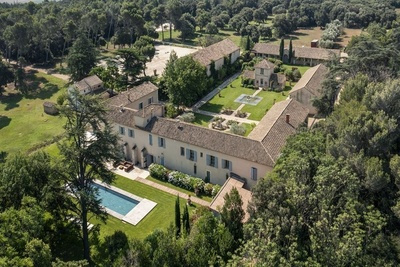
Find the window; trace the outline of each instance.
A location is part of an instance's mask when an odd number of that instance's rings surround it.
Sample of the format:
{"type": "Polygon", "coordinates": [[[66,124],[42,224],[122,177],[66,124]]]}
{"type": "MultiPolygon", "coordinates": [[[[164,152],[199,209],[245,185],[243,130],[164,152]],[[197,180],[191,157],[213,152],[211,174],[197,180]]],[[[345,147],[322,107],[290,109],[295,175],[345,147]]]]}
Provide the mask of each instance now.
{"type": "Polygon", "coordinates": [[[218,168],[218,158],[214,156],[210,155],[206,155],[206,163],[208,166],[212,166],[213,167],[218,168]]]}
{"type": "Polygon", "coordinates": [[[185,152],[184,147],[180,147],[180,155],[183,156],[185,155],[185,152]]]}
{"type": "Polygon", "coordinates": [[[260,74],[263,75],[264,73],[264,69],[262,67],[260,70],[260,74]]]}
{"type": "Polygon", "coordinates": [[[227,169],[232,170],[232,162],[228,160],[222,159],[222,167],[223,169],[227,169]]]}
{"type": "Polygon", "coordinates": [[[134,136],[134,131],[132,129],[128,129],[128,136],[133,138],[134,136]]]}
{"type": "Polygon", "coordinates": [[[151,105],[149,104],[153,103],[153,97],[152,97],[148,99],[148,104],[151,105]]]}
{"type": "Polygon", "coordinates": [[[125,128],[121,126],[119,126],[119,132],[121,135],[125,135],[125,128]]]}
{"type": "Polygon", "coordinates": [[[160,147],[164,147],[165,149],[165,139],[161,137],[158,137],[158,146],[160,147]]]}
{"type": "Polygon", "coordinates": [[[140,103],[139,104],[139,110],[143,109],[143,102],[142,102],[140,103]]]}
{"type": "Polygon", "coordinates": [[[186,158],[189,160],[193,161],[197,161],[197,152],[193,150],[189,149],[186,149],[186,158]]]}
{"type": "Polygon", "coordinates": [[[260,82],[261,85],[265,84],[264,83],[263,79],[261,79],[260,82]]]}
{"type": "Polygon", "coordinates": [[[253,180],[257,180],[257,168],[252,167],[251,170],[251,179],[253,180]]]}
{"type": "Polygon", "coordinates": [[[198,165],[194,164],[194,174],[197,174],[197,166],[198,165]]]}
{"type": "Polygon", "coordinates": [[[203,157],[203,153],[201,151],[200,153],[200,157],[203,157]]]}
{"type": "Polygon", "coordinates": [[[149,134],[149,145],[150,145],[154,144],[152,142],[152,136],[153,135],[149,134]]]}

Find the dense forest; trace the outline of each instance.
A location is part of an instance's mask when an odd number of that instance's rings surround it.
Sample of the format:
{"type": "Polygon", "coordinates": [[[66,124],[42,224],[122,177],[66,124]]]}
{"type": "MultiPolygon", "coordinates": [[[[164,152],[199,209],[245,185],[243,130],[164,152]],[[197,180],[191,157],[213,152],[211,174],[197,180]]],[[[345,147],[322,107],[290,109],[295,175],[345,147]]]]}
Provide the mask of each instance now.
{"type": "MultiPolygon", "coordinates": [[[[0,163],[0,266],[231,266],[400,266],[400,76],[400,28],[395,11],[400,1],[265,0],[261,1],[245,0],[197,1],[193,0],[145,1],[85,1],[77,0],[14,5],[0,4],[0,49],[4,58],[33,63],[50,63],[69,54],[67,61],[72,67],[82,53],[89,59],[84,74],[78,69],[73,72],[75,81],[90,71],[108,78],[109,87],[126,83],[129,77],[136,77],[152,54],[152,38],[168,39],[169,32],[156,33],[155,26],[170,22],[183,33],[192,33],[194,27],[205,28],[213,24],[219,28],[230,28],[244,35],[251,35],[252,21],[261,21],[274,14],[273,32],[278,36],[306,26],[324,26],[337,20],[346,27],[366,29],[361,36],[353,37],[345,50],[349,56],[345,62],[331,61],[328,65],[330,70],[323,85],[323,96],[314,103],[323,119],[312,130],[302,129],[289,140],[272,172],[259,182],[253,190],[253,198],[249,206],[250,220],[243,224],[244,213],[238,193],[234,190],[228,194],[220,217],[215,217],[208,209],[199,208],[189,214],[186,204],[182,215],[178,197],[175,206],[175,222],[166,230],[157,230],[142,240],[129,238],[120,230],[100,240],[97,226],[89,235],[86,222],[93,216],[105,221],[106,215],[88,184],[99,177],[109,182],[114,181],[103,162],[118,159],[119,155],[113,153],[117,138],[110,130],[101,101],[95,98],[78,96],[60,99],[61,115],[67,119],[65,139],[59,143],[60,157],[52,157],[43,152],[10,155],[0,163]],[[98,47],[109,43],[123,48],[117,52],[126,60],[122,74],[111,67],[108,72],[94,65],[98,47]],[[91,145],[81,148],[80,142],[86,142],[85,130],[89,124],[96,129],[96,137],[91,145]]],[[[0,86],[19,75],[0,62],[0,86]]],[[[186,59],[168,70],[172,77],[178,77],[192,61],[186,59]]],[[[175,86],[176,79],[171,78],[161,82],[175,86]]],[[[206,85],[193,81],[204,89],[206,85]]]]}
{"type": "MultiPolygon", "coordinates": [[[[261,22],[266,20],[269,15],[276,15],[271,26],[278,37],[290,32],[300,27],[315,26],[324,26],[337,18],[345,27],[356,28],[367,27],[371,22],[375,22],[385,28],[391,28],[396,16],[394,8],[399,5],[399,1],[377,1],[373,0],[365,1],[354,0],[348,1],[323,1],[315,0],[303,1],[295,0],[291,1],[265,0],[260,1],[250,0],[207,0],[203,1],[187,0],[175,0],[107,1],[85,1],[73,0],[69,1],[45,2],[38,4],[32,2],[15,6],[8,4],[0,4],[0,48],[5,58],[19,59],[22,55],[26,61],[33,63],[51,62],[54,57],[62,57],[80,33],[84,33],[92,40],[95,45],[103,45],[108,41],[115,45],[132,45],[142,34],[155,38],[159,37],[154,28],[164,23],[172,23],[176,29],[180,31],[182,39],[192,34],[196,28],[207,29],[211,32],[217,27],[233,29],[242,35],[252,35],[254,31],[265,31],[264,28],[257,29],[251,22],[256,21],[261,22]]],[[[164,40],[164,31],[160,37],[164,40]]]]}

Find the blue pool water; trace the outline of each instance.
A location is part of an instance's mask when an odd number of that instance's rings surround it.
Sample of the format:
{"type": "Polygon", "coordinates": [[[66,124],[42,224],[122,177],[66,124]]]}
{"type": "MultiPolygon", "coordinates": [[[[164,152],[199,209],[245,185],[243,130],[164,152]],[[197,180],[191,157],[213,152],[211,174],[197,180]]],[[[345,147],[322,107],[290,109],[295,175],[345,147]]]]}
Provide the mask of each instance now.
{"type": "Polygon", "coordinates": [[[122,215],[125,215],[135,207],[139,202],[135,200],[121,194],[110,189],[97,184],[93,184],[94,187],[98,189],[98,195],[101,200],[101,205],[105,207],[122,215]]]}

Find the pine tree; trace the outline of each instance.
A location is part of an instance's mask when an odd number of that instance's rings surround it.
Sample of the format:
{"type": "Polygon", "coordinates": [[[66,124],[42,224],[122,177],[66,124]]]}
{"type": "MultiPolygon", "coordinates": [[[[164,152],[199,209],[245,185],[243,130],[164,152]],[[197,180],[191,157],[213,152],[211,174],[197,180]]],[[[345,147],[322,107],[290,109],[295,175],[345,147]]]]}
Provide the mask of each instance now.
{"type": "Polygon", "coordinates": [[[280,44],[280,48],[279,52],[280,60],[283,61],[284,51],[284,40],[282,37],[280,44]]]}
{"type": "Polygon", "coordinates": [[[292,43],[292,39],[290,39],[289,47],[289,51],[288,60],[290,64],[292,63],[293,51],[292,43]]]}
{"type": "Polygon", "coordinates": [[[186,204],[184,211],[182,220],[183,226],[185,230],[185,233],[188,235],[190,232],[190,225],[189,214],[188,207],[186,204]]]}
{"type": "Polygon", "coordinates": [[[180,210],[179,195],[178,195],[176,200],[175,207],[175,223],[176,233],[176,237],[179,237],[181,232],[181,221],[180,210]]]}

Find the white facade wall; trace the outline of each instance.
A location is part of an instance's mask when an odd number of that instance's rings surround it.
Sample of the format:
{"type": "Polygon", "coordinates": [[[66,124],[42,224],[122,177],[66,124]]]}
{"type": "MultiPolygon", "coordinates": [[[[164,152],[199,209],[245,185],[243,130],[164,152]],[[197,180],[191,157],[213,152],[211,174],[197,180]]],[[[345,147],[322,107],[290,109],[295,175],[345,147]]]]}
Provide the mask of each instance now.
{"type": "MultiPolygon", "coordinates": [[[[149,137],[150,133],[139,129],[132,129],[134,132],[134,137],[128,137],[128,127],[125,127],[125,135],[120,135],[123,144],[127,144],[124,148],[124,152],[127,153],[127,158],[142,167],[148,167],[151,163],[148,156],[145,160],[141,151],[145,148],[148,154],[153,156],[153,162],[165,165],[168,169],[175,170],[197,177],[204,179],[207,175],[207,170],[210,174],[210,183],[223,185],[230,173],[230,171],[246,179],[247,187],[251,187],[255,185],[258,179],[264,177],[266,173],[272,171],[271,167],[266,166],[246,160],[230,156],[170,139],[164,138],[164,146],[160,146],[159,141],[159,136],[152,134],[152,145],[149,144],[149,137]],[[217,167],[207,166],[207,154],[216,157],[217,167]],[[227,160],[231,162],[231,170],[222,168],[223,160],[227,160]],[[257,180],[251,180],[252,167],[257,169],[257,180]],[[187,154],[190,149],[196,152],[193,160],[188,159],[187,154]],[[181,146],[184,150],[184,156],[181,155],[181,146]],[[194,171],[195,167],[196,165],[196,174],[194,171]],[[131,148],[136,147],[135,150],[131,148]]],[[[120,125],[115,125],[115,131],[119,132],[120,125]]]]}
{"type": "Polygon", "coordinates": [[[232,53],[231,58],[231,64],[235,63],[238,58],[239,58],[240,54],[240,50],[239,49],[237,50],[236,51],[232,53]]]}
{"type": "Polygon", "coordinates": [[[258,87],[262,87],[265,88],[270,86],[269,83],[271,75],[273,72],[273,70],[269,69],[256,68],[255,71],[255,75],[254,86],[258,87]],[[262,70],[264,71],[262,74],[262,70]]]}
{"type": "Polygon", "coordinates": [[[143,103],[143,108],[149,105],[149,99],[152,99],[152,102],[150,103],[157,103],[159,102],[158,97],[158,90],[155,91],[132,102],[133,103],[129,105],[129,108],[138,110],[142,109],[140,107],[140,103],[143,103]]]}

